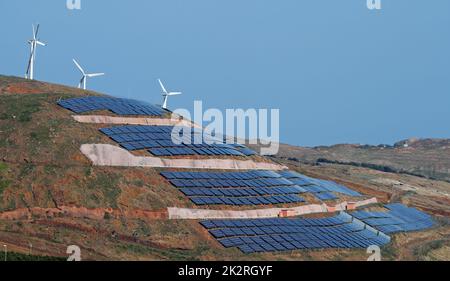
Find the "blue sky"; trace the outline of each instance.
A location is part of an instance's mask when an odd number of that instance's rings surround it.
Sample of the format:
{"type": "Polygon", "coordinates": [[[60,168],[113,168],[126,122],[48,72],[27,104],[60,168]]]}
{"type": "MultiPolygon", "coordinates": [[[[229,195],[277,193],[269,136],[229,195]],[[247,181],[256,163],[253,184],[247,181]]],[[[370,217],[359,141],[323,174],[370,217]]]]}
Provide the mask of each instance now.
{"type": "Polygon", "coordinates": [[[194,100],[203,100],[205,107],[220,108],[279,108],[281,117],[281,141],[292,144],[310,146],[340,143],[360,143],[369,144],[390,143],[410,137],[450,137],[450,0],[382,0],[382,11],[367,10],[365,0],[152,0],[111,1],[82,0],[82,11],[66,10],[66,0],[1,0],[0,32],[1,36],[0,74],[23,76],[29,51],[26,41],[31,37],[31,24],[38,21],[41,25],[41,39],[49,43],[48,47],[38,49],[36,68],[36,79],[75,86],[80,77],[70,59],[76,57],[89,72],[105,71],[107,76],[90,81],[89,88],[116,96],[143,99],[156,103],[162,103],[156,78],[162,78],[171,89],[184,91],[184,95],[170,101],[171,108],[191,108],[194,100]]]}

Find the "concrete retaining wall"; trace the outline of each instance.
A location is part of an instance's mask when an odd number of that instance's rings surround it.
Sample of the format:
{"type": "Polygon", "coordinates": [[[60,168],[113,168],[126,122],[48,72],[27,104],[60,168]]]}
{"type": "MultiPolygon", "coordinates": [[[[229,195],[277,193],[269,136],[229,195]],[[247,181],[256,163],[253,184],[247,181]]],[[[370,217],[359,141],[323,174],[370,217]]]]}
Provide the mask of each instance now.
{"type": "Polygon", "coordinates": [[[129,125],[140,125],[163,126],[173,126],[177,125],[179,126],[196,127],[200,128],[199,126],[187,120],[178,120],[167,118],[150,118],[128,117],[117,117],[97,115],[73,115],[72,118],[78,122],[83,123],[106,124],[129,125]]]}
{"type": "Polygon", "coordinates": [[[353,202],[356,208],[358,208],[372,204],[377,204],[378,202],[377,198],[372,198],[370,199],[362,201],[354,202],[353,202]]]}
{"type": "MultiPolygon", "coordinates": [[[[325,204],[320,205],[316,204],[302,206],[291,208],[274,208],[270,209],[248,210],[239,211],[225,210],[188,209],[186,208],[168,208],[169,219],[242,219],[265,218],[272,218],[279,217],[282,213],[286,216],[300,216],[309,214],[328,213],[332,213],[346,210],[347,201],[332,207],[325,204]]],[[[376,198],[372,198],[373,199],[358,202],[360,207],[378,202],[376,198]]]]}
{"type": "MultiPolygon", "coordinates": [[[[209,210],[195,209],[173,208],[168,208],[169,215],[169,219],[238,219],[263,218],[269,218],[278,217],[281,212],[287,209],[279,208],[266,209],[252,210],[238,211],[224,210],[209,210]]],[[[317,213],[327,212],[326,206],[322,205],[309,205],[288,209],[296,216],[308,214],[317,213]]]]}
{"type": "Polygon", "coordinates": [[[372,204],[375,204],[379,201],[375,198],[371,198],[371,199],[361,201],[353,202],[343,202],[334,206],[327,206],[328,210],[328,212],[337,212],[341,211],[354,210],[360,207],[365,206],[372,204]]]}
{"type": "Polygon", "coordinates": [[[133,167],[185,168],[188,169],[208,169],[231,170],[280,170],[287,169],[287,167],[281,165],[250,160],[216,159],[166,159],[154,157],[150,157],[136,156],[124,149],[119,147],[107,144],[85,144],[81,146],[81,152],[92,161],[93,164],[97,166],[133,167]]]}

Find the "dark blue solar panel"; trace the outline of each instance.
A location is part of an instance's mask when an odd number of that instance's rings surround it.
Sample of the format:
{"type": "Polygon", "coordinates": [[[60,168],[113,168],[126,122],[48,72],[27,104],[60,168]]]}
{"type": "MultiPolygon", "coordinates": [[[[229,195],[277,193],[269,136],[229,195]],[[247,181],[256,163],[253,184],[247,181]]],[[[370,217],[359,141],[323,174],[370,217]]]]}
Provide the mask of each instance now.
{"type": "Polygon", "coordinates": [[[326,201],[327,200],[335,200],[339,198],[337,197],[331,193],[325,192],[323,193],[316,193],[314,194],[318,199],[326,201]]]}
{"type": "Polygon", "coordinates": [[[304,202],[306,201],[298,195],[307,192],[314,193],[320,200],[333,200],[338,198],[325,187],[314,184],[303,186],[299,186],[293,182],[292,178],[289,180],[282,177],[279,173],[272,171],[256,170],[245,172],[165,172],[160,174],[167,179],[175,186],[183,189],[181,190],[187,197],[197,197],[202,200],[191,200],[196,204],[203,205],[207,204],[220,205],[237,205],[235,206],[250,205],[288,204],[304,202]],[[184,188],[200,188],[194,192],[186,190],[184,188]],[[204,197],[215,197],[206,199],[204,197]]]}
{"type": "Polygon", "coordinates": [[[172,156],[195,155],[199,155],[216,156],[220,155],[233,156],[246,156],[247,154],[241,152],[236,148],[229,144],[217,143],[213,142],[210,136],[199,134],[190,128],[185,128],[193,134],[187,137],[172,133],[174,127],[168,126],[141,126],[129,125],[100,129],[100,131],[128,150],[137,150],[148,149],[150,153],[156,156],[172,156]],[[196,141],[202,141],[198,145],[196,141]]]}
{"type": "Polygon", "coordinates": [[[298,173],[293,171],[286,170],[284,171],[277,172],[284,177],[289,179],[296,178],[301,178],[302,176],[302,175],[298,173]]]}
{"type": "Polygon", "coordinates": [[[121,115],[138,115],[161,116],[168,112],[157,106],[140,101],[128,99],[115,98],[107,97],[97,97],[91,96],[89,97],[76,98],[59,101],[58,104],[63,107],[76,113],[83,113],[92,111],[103,110],[108,110],[116,114],[121,115]]]}
{"type": "Polygon", "coordinates": [[[303,187],[309,191],[314,193],[319,192],[335,192],[345,194],[349,196],[359,197],[361,194],[346,187],[337,183],[329,181],[318,179],[308,177],[292,171],[282,171],[278,173],[292,182],[303,187]],[[310,190],[307,189],[306,186],[312,186],[316,186],[310,190]]]}
{"type": "Polygon", "coordinates": [[[384,232],[389,234],[391,233],[404,232],[417,231],[431,228],[435,224],[433,219],[427,214],[401,204],[390,204],[385,206],[390,211],[386,212],[378,212],[358,211],[351,214],[355,217],[363,221],[369,225],[384,232]]]}
{"type": "Polygon", "coordinates": [[[332,218],[318,219],[284,219],[280,218],[264,219],[240,220],[229,220],[227,224],[225,220],[217,220],[203,221],[201,223],[220,243],[226,247],[238,247],[243,253],[260,252],[269,252],[293,250],[310,249],[341,248],[365,248],[370,245],[384,245],[390,242],[390,238],[386,235],[377,231],[364,228],[364,224],[356,220],[352,220],[351,216],[345,213],[341,214],[332,218]],[[295,228],[291,225],[300,225],[295,228]]]}

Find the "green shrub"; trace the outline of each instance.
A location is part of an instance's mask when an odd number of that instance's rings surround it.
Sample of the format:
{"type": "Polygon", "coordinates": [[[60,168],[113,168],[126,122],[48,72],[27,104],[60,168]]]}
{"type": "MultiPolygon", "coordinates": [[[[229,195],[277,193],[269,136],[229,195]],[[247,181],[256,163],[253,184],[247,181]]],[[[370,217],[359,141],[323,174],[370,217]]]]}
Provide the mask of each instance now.
{"type": "Polygon", "coordinates": [[[422,245],[414,250],[414,253],[418,260],[426,260],[427,255],[431,252],[431,251],[436,250],[444,246],[445,245],[445,241],[443,240],[436,240],[422,245]]]}
{"type": "Polygon", "coordinates": [[[11,181],[4,179],[4,175],[8,169],[8,167],[5,162],[0,162],[0,195],[1,197],[4,191],[11,183],[11,181]]]}
{"type": "MultiPolygon", "coordinates": [[[[7,261],[66,261],[67,259],[68,258],[60,257],[40,256],[31,255],[15,253],[13,252],[8,252],[7,255],[7,261]]],[[[4,253],[2,253],[1,257],[3,261],[4,259],[4,253]]]]}
{"type": "Polygon", "coordinates": [[[87,187],[92,190],[99,190],[102,194],[104,199],[109,206],[113,208],[117,208],[117,198],[121,195],[121,190],[119,184],[121,177],[120,175],[110,174],[102,174],[97,175],[94,179],[89,179],[89,183],[88,183],[87,187]]]}
{"type": "Polygon", "coordinates": [[[0,197],[1,197],[4,191],[11,183],[12,182],[8,180],[4,180],[0,178],[0,197]]]}
{"type": "Polygon", "coordinates": [[[15,98],[3,99],[4,104],[3,111],[1,118],[4,120],[10,119],[14,120],[14,119],[22,123],[31,122],[33,114],[40,111],[41,104],[39,100],[39,97],[31,95],[27,96],[20,96],[15,98]]]}
{"type": "Polygon", "coordinates": [[[35,165],[31,163],[26,163],[21,169],[20,174],[19,172],[19,177],[21,178],[30,174],[35,170],[35,165]]]}
{"type": "Polygon", "coordinates": [[[8,168],[7,164],[3,162],[0,162],[0,175],[3,171],[4,173],[8,168]]]}

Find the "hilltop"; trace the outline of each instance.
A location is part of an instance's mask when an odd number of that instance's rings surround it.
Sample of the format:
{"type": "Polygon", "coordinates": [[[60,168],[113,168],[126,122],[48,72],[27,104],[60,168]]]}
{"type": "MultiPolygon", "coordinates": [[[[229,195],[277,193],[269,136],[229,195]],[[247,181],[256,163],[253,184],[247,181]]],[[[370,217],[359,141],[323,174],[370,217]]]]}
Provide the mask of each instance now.
{"type": "Polygon", "coordinates": [[[364,167],[387,172],[408,174],[431,179],[447,181],[450,182],[450,139],[421,139],[414,138],[403,140],[391,145],[382,144],[377,146],[353,144],[342,144],[330,146],[322,146],[310,148],[287,145],[281,145],[280,151],[277,156],[281,158],[306,163],[330,163],[351,165],[364,167]]]}
{"type": "MultiPolygon", "coordinates": [[[[12,252],[27,254],[29,242],[33,244],[33,255],[64,257],[68,245],[80,245],[84,259],[107,260],[296,260],[366,260],[365,250],[336,250],[302,251],[245,255],[236,249],[225,249],[202,228],[196,220],[170,220],[167,215],[167,208],[172,207],[196,208],[194,204],[183,195],[159,174],[163,169],[157,168],[103,167],[93,165],[80,150],[81,145],[88,143],[115,144],[98,130],[106,125],[76,122],[69,111],[57,105],[60,100],[74,97],[103,95],[69,87],[12,77],[0,76],[0,241],[9,245],[12,252]]],[[[249,158],[257,161],[271,163],[281,163],[306,175],[338,182],[378,199],[380,203],[401,202],[435,215],[439,223],[436,228],[422,232],[397,235],[393,244],[386,249],[386,259],[431,259],[442,256],[450,258],[446,251],[449,247],[450,233],[448,218],[450,214],[450,183],[408,175],[382,172],[371,169],[330,163],[326,165],[317,165],[319,159],[334,156],[339,160],[358,161],[361,151],[367,154],[373,150],[380,155],[386,150],[400,151],[403,158],[391,157],[395,159],[407,159],[413,168],[415,162],[422,162],[422,158],[416,159],[414,155],[426,157],[430,163],[436,158],[439,167],[447,165],[446,157],[428,151],[433,145],[415,142],[408,147],[396,147],[387,149],[354,147],[353,152],[345,154],[347,158],[341,158],[337,151],[348,150],[348,146],[306,149],[283,146],[279,158],[267,159],[255,155],[249,158]]],[[[392,160],[388,164],[393,165],[398,163],[392,160]]],[[[107,112],[95,112],[100,115],[107,112]]]]}

